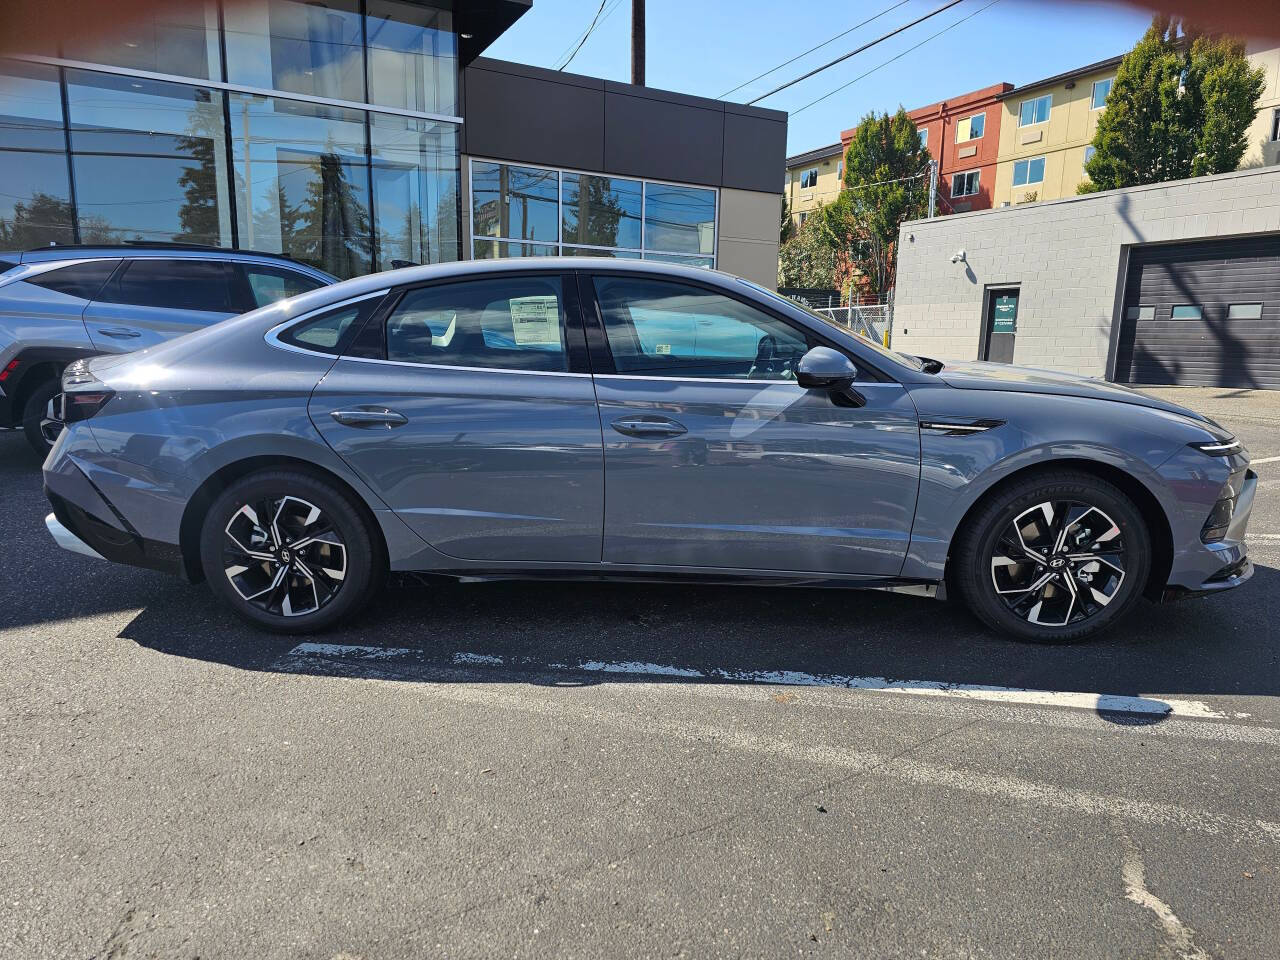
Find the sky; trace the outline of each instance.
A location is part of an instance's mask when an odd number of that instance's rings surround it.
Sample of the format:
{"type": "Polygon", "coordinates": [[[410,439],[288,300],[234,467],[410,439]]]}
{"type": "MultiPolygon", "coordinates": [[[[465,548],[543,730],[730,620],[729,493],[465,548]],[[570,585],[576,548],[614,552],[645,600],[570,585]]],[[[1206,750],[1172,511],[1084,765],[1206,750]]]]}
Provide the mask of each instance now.
{"type": "MultiPolygon", "coordinates": [[[[1150,22],[1150,13],[1118,4],[1083,0],[994,0],[965,0],[961,4],[795,86],[761,101],[758,105],[789,111],[788,155],[833,143],[869,111],[893,111],[900,105],[911,109],[1001,82],[1022,85],[1128,51],[1150,22]],[[851,81],[845,89],[806,109],[799,108],[851,81]],[[940,35],[914,50],[908,49],[941,31],[940,35]]],[[[683,93],[745,102],[937,7],[945,0],[911,0],[793,63],[724,98],[730,89],[890,7],[899,0],[787,0],[647,0],[647,85],[683,93]]],[[[570,53],[600,7],[598,0],[534,0],[532,9],[485,52],[489,56],[553,69],[570,53]]],[[[600,21],[567,69],[571,72],[626,82],[630,79],[630,0],[606,0],[600,21]]]]}

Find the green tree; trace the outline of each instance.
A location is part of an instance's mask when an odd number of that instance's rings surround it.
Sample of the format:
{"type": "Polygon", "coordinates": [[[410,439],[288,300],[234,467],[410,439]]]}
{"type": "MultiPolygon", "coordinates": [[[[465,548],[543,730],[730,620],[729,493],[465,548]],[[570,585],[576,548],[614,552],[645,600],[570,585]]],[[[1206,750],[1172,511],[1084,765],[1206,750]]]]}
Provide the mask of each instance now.
{"type": "Polygon", "coordinates": [[[788,198],[784,196],[782,199],[781,209],[780,230],[779,236],[780,244],[784,244],[795,236],[796,231],[792,216],[790,205],[788,198]]]}
{"type": "Polygon", "coordinates": [[[1247,147],[1246,133],[1254,118],[1264,84],[1264,71],[1251,69],[1241,42],[1233,38],[1184,32],[1177,20],[1157,15],[1139,43],[1123,58],[1093,139],[1094,154],[1085,166],[1089,179],[1077,189],[1083,193],[1168,181],[1236,170],[1247,147]]]}
{"type": "Polygon", "coordinates": [[[806,219],[805,223],[780,247],[778,283],[783,287],[799,287],[837,290],[838,251],[825,236],[820,220],[822,211],[821,207],[806,219]]]}
{"type": "Polygon", "coordinates": [[[859,123],[845,156],[842,191],[834,202],[820,211],[821,234],[840,256],[839,286],[858,285],[860,294],[881,298],[892,288],[896,245],[900,226],[905,220],[923,217],[927,211],[930,154],[920,141],[917,129],[901,106],[894,115],[870,113],[859,123]]]}

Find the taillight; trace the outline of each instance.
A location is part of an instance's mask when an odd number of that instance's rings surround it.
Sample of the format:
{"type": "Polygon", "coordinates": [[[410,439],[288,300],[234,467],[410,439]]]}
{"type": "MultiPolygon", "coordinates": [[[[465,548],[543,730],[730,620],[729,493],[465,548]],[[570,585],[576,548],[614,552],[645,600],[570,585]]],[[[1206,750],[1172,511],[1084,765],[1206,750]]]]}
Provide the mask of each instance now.
{"type": "Polygon", "coordinates": [[[22,361],[14,359],[7,364],[0,372],[0,383],[5,382],[17,369],[22,361]]]}
{"type": "Polygon", "coordinates": [[[108,390],[72,392],[64,393],[62,405],[63,422],[71,423],[89,419],[99,412],[114,395],[114,391],[108,390]]]}

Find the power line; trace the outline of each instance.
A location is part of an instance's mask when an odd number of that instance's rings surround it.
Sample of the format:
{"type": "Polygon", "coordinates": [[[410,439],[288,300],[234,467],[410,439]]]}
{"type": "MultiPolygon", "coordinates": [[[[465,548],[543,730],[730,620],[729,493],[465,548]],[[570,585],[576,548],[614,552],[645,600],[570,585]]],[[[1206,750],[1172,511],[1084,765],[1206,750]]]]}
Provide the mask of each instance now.
{"type": "Polygon", "coordinates": [[[602,0],[590,24],[575,48],[569,56],[557,69],[562,72],[572,61],[595,29],[606,4],[608,0],[602,0]]]}
{"type": "Polygon", "coordinates": [[[718,99],[724,99],[739,90],[775,72],[862,27],[897,8],[906,4],[911,0],[899,0],[897,2],[855,25],[833,36],[813,47],[742,83],[721,95],[718,99]]]}
{"type": "Polygon", "coordinates": [[[832,67],[910,28],[959,4],[965,0],[950,0],[916,19],[864,44],[845,54],[765,93],[748,102],[747,105],[752,105],[832,67]]]}
{"type": "Polygon", "coordinates": [[[821,96],[809,102],[794,110],[789,111],[789,116],[794,116],[842,91],[851,85],[890,64],[900,59],[906,55],[988,9],[1001,0],[991,0],[986,5],[954,22],[912,46],[907,48],[894,56],[821,96]]]}

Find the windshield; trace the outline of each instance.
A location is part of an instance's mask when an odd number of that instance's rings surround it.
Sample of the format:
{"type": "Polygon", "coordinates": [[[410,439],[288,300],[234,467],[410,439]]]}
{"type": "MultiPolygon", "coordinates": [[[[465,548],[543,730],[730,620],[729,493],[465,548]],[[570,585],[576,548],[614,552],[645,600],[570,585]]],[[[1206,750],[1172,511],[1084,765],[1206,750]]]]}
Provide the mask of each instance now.
{"type": "MultiPolygon", "coordinates": [[[[828,316],[800,302],[792,300],[766,288],[745,279],[741,282],[774,301],[802,310],[809,316],[845,334],[857,334],[850,328],[836,322],[828,316]]],[[[918,371],[924,370],[924,365],[919,358],[888,349],[877,342],[864,336],[858,335],[861,343],[883,358],[918,371]]]]}

